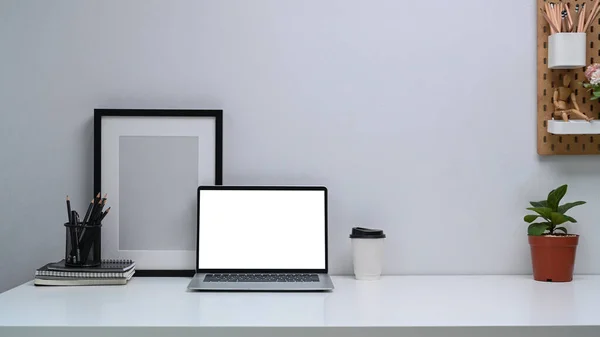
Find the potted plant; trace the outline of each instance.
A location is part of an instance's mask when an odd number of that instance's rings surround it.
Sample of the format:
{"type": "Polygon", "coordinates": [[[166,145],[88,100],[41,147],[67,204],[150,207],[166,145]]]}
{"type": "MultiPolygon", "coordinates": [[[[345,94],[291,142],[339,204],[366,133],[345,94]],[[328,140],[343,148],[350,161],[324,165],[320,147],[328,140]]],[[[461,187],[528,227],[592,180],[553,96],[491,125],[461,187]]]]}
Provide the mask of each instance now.
{"type": "Polygon", "coordinates": [[[529,223],[528,230],[528,239],[530,245],[534,277],[536,281],[559,282],[568,282],[572,281],[575,258],[579,235],[570,234],[564,225],[570,222],[576,223],[575,219],[565,214],[572,208],[587,203],[583,201],[569,202],[560,206],[560,202],[567,192],[567,185],[563,185],[549,192],[546,200],[529,203],[533,206],[526,209],[537,213],[524,216],[524,222],[529,223]]]}

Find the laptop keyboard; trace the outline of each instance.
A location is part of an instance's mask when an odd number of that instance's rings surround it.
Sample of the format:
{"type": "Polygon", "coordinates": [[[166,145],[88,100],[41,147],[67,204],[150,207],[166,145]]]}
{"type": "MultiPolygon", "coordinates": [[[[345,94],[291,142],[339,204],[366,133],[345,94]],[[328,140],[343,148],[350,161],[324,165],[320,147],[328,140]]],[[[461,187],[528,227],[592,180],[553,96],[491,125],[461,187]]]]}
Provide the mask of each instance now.
{"type": "Polygon", "coordinates": [[[215,273],[205,275],[204,282],[320,282],[318,274],[308,274],[304,273],[298,274],[250,274],[251,273],[243,274],[215,273]]]}

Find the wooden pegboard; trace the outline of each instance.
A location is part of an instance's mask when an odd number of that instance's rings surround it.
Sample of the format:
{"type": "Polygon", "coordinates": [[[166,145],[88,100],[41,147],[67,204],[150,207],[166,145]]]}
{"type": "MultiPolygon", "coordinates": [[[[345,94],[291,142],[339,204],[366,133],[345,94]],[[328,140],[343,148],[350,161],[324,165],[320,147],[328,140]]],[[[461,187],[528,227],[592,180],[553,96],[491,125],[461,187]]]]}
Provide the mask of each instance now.
{"type": "MultiPolygon", "coordinates": [[[[552,97],[555,86],[560,86],[563,75],[569,73],[573,81],[571,87],[575,92],[581,111],[596,119],[600,119],[600,106],[599,101],[590,101],[591,94],[581,86],[580,82],[585,81],[584,68],[572,70],[561,70],[547,69],[549,25],[537,8],[537,14],[537,127],[537,150],[539,155],[585,155],[600,154],[600,135],[554,135],[547,132],[547,121],[551,119],[554,107],[552,101],[552,97]]],[[[587,61],[588,65],[595,62],[600,63],[600,18],[596,18],[587,31],[587,61]]],[[[556,2],[564,2],[573,5],[585,3],[591,8],[593,2],[589,0],[572,0],[564,1],[552,0],[556,2]]],[[[538,8],[544,8],[544,0],[536,0],[538,8]]]]}

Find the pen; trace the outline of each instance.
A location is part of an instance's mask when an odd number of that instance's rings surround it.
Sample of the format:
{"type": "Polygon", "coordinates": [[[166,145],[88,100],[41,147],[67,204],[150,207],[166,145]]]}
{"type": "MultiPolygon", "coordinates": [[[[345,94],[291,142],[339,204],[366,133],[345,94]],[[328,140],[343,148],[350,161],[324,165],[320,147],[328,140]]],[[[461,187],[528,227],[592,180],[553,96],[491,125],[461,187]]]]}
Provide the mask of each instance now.
{"type": "MultiPolygon", "coordinates": [[[[81,257],[80,253],[79,240],[77,240],[78,235],[77,231],[78,232],[77,228],[75,228],[75,244],[77,261],[80,262],[81,262],[81,257]]],[[[75,224],[76,225],[78,226],[80,222],[79,221],[79,215],[76,211],[72,211],[74,212],[74,216],[75,224]]]]}
{"type": "Polygon", "coordinates": [[[71,211],[70,221],[70,225],[71,227],[69,229],[71,233],[71,244],[72,246],[70,251],[71,259],[73,263],[77,263],[78,260],[76,254],[76,250],[78,245],[77,242],[77,232],[75,226],[76,211],[71,211]]]}
{"type": "Polygon", "coordinates": [[[71,223],[72,223],[72,219],[71,208],[70,199],[68,195],[66,197],[66,203],[68,215],[68,222],[71,223]]]}

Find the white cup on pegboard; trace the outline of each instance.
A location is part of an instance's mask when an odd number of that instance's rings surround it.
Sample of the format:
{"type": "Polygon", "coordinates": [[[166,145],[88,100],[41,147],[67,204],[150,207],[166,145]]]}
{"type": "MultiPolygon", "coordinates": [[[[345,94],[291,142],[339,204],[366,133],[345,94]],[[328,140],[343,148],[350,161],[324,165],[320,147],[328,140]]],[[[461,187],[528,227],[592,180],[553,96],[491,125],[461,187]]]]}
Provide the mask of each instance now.
{"type": "Polygon", "coordinates": [[[548,69],[574,69],[581,68],[586,66],[586,54],[587,48],[586,33],[574,33],[569,32],[565,33],[556,33],[549,36],[548,41],[548,69]]]}

